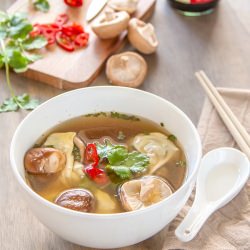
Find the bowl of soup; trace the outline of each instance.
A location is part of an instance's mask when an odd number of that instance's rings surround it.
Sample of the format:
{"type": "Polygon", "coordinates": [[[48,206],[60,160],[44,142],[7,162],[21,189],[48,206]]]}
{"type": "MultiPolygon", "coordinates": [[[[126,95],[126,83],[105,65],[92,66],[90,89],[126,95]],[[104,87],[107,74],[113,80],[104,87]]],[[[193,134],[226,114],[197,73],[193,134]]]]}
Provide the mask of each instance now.
{"type": "Polygon", "coordinates": [[[106,249],[132,245],[151,237],[162,229],[174,219],[186,202],[194,185],[201,155],[201,145],[199,136],[196,129],[190,120],[183,112],[170,102],[153,94],[130,88],[105,86],[103,87],[92,87],[70,91],[49,100],[30,113],[20,124],[16,130],[11,143],[10,156],[13,172],[28,206],[40,221],[52,231],[64,239],[83,246],[106,249]]]}

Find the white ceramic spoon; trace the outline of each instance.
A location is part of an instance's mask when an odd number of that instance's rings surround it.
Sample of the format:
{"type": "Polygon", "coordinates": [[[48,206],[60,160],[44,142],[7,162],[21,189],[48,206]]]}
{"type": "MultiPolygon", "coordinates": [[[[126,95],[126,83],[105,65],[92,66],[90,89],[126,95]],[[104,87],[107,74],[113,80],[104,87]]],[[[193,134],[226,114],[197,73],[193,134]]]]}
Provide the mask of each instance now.
{"type": "Polygon", "coordinates": [[[209,152],[202,158],[200,167],[197,178],[195,199],[191,208],[187,215],[177,228],[175,234],[180,241],[187,242],[192,240],[197,234],[205,222],[212,213],[226,204],[234,198],[241,190],[248,179],[250,170],[250,164],[248,158],[240,151],[233,148],[219,148],[209,152]]]}

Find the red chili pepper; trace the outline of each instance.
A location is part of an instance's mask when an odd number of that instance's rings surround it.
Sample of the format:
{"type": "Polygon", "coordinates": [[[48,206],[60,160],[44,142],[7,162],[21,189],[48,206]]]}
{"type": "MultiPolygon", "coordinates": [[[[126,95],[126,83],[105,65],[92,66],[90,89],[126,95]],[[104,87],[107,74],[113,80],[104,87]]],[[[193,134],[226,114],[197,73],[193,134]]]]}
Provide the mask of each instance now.
{"type": "Polygon", "coordinates": [[[70,38],[62,33],[63,32],[57,32],[56,37],[56,41],[59,46],[65,50],[71,52],[75,50],[74,45],[70,38]]]}
{"type": "Polygon", "coordinates": [[[80,24],[74,23],[71,25],[66,25],[68,26],[64,25],[62,28],[62,32],[66,35],[72,37],[72,36],[76,36],[76,35],[84,33],[84,29],[83,28],[80,24]]]}
{"type": "Polygon", "coordinates": [[[92,166],[95,167],[98,165],[99,161],[99,157],[97,151],[96,145],[93,143],[89,143],[86,148],[85,152],[86,158],[87,161],[91,161],[92,162],[92,166]]]}
{"type": "Polygon", "coordinates": [[[89,34],[87,33],[83,33],[78,35],[77,36],[74,41],[75,45],[79,46],[80,47],[85,47],[87,45],[89,37],[89,34]]]}
{"type": "Polygon", "coordinates": [[[83,0],[64,0],[64,1],[68,6],[75,7],[79,7],[83,5],[83,0]]]}
{"type": "Polygon", "coordinates": [[[91,179],[97,183],[102,185],[107,183],[109,180],[105,172],[104,171],[104,170],[98,168],[93,166],[94,165],[90,165],[85,168],[85,172],[91,179]]]}
{"type": "Polygon", "coordinates": [[[56,24],[59,26],[61,26],[67,23],[69,19],[68,15],[66,14],[61,14],[59,15],[58,15],[55,21],[55,25],[56,24]]]}
{"type": "Polygon", "coordinates": [[[40,35],[44,36],[47,40],[49,45],[54,44],[56,41],[59,46],[65,50],[70,52],[74,51],[77,47],[84,47],[88,44],[89,34],[84,32],[84,29],[81,24],[75,23],[68,25],[64,25],[68,22],[68,18],[69,19],[67,14],[60,14],[56,19],[54,23],[48,24],[35,24],[33,25],[33,29],[30,33],[30,37],[35,37],[40,35]]]}

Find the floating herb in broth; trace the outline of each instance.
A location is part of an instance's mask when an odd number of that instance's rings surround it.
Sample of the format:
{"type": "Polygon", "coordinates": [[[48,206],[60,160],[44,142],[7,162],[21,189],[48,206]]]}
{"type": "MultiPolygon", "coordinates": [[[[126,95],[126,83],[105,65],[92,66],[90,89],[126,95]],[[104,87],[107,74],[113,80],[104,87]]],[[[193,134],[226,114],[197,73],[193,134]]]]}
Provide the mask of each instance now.
{"type": "Polygon", "coordinates": [[[128,114],[123,114],[116,112],[100,112],[89,114],[66,121],[53,128],[35,142],[34,147],[27,152],[24,161],[27,181],[34,191],[46,199],[61,206],[83,212],[102,213],[117,213],[139,209],[146,207],[165,198],[180,187],[184,181],[187,170],[185,155],[177,138],[164,127],[144,118],[128,114]],[[32,161],[32,173],[28,161],[39,152],[43,153],[39,155],[41,162],[32,161]],[[64,204],[74,204],[75,200],[79,201],[78,206],[68,206],[64,204]],[[83,146],[76,143],[76,138],[83,146]]]}

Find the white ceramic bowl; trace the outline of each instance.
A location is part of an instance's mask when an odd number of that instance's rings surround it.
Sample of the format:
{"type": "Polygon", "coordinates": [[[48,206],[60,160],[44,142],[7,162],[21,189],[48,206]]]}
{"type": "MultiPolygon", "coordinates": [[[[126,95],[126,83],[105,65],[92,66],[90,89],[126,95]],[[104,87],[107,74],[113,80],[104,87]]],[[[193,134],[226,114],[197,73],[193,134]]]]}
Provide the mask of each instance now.
{"type": "Polygon", "coordinates": [[[196,129],[186,115],[174,105],[167,101],[155,95],[142,91],[134,89],[121,87],[93,87],[75,90],[63,94],[53,98],[41,105],[27,116],[17,128],[11,143],[10,155],[12,167],[16,179],[30,208],[40,221],[52,231],[63,238],[74,243],[85,246],[97,248],[113,248],[131,245],[147,239],[158,232],[174,219],[189,197],[194,184],[201,156],[201,145],[199,136],[196,129]],[[147,118],[157,123],[163,122],[169,131],[177,136],[183,147],[187,157],[188,175],[184,184],[172,195],[166,199],[145,209],[137,211],[115,214],[91,214],[78,212],[63,208],[45,200],[33,191],[26,183],[23,162],[24,154],[44,132],[61,122],[74,117],[89,113],[99,112],[100,111],[115,111],[123,113],[129,113],[147,118]]]}

